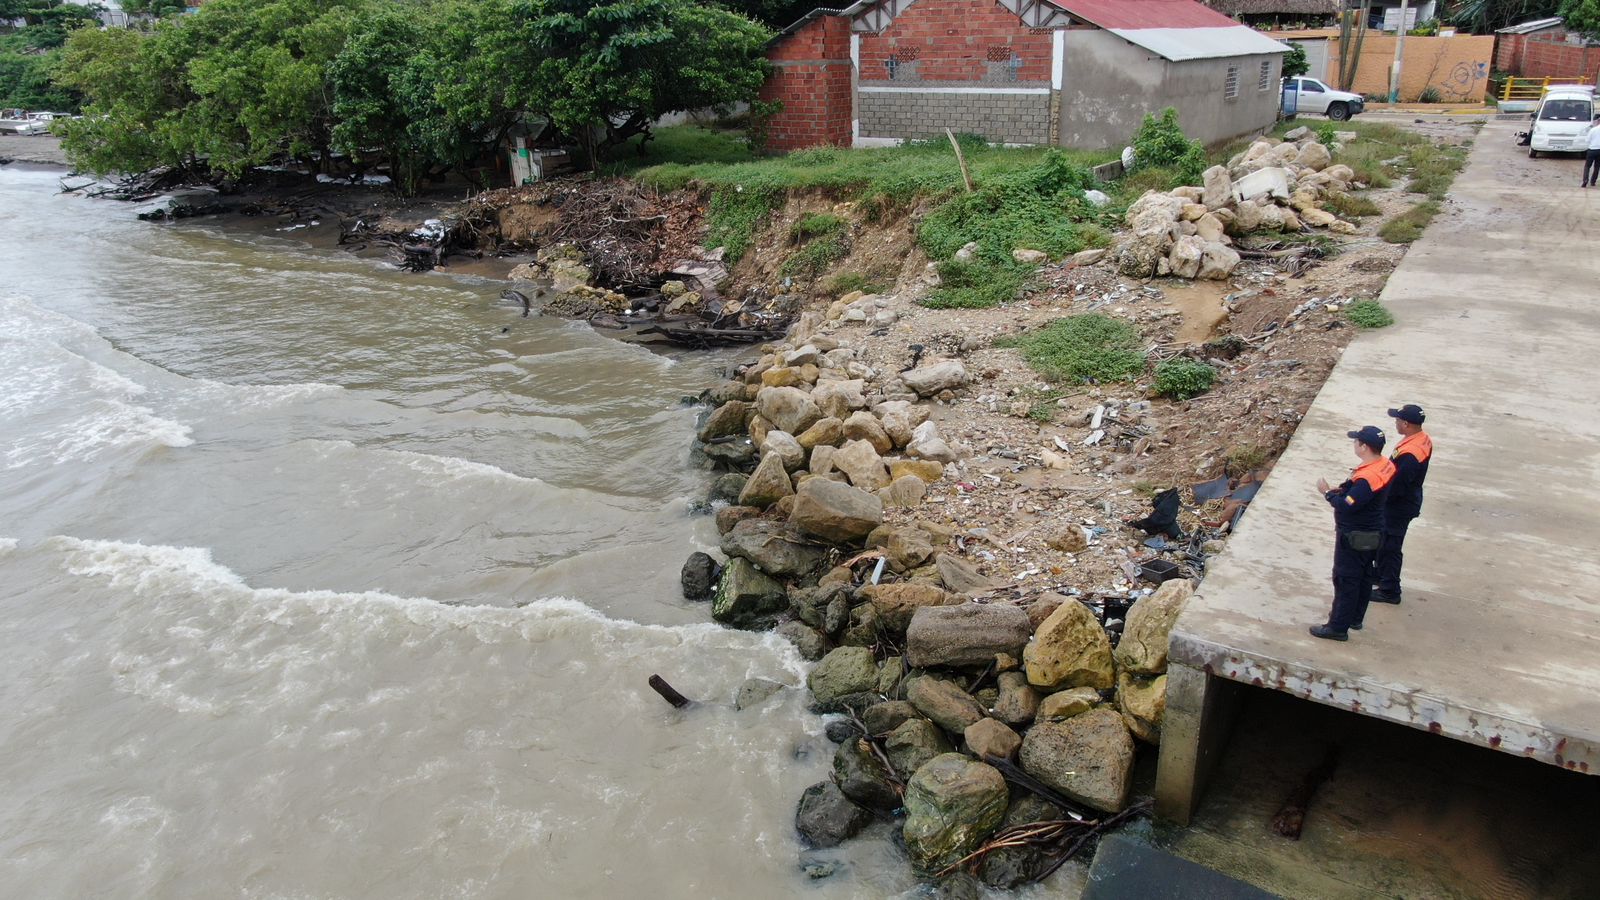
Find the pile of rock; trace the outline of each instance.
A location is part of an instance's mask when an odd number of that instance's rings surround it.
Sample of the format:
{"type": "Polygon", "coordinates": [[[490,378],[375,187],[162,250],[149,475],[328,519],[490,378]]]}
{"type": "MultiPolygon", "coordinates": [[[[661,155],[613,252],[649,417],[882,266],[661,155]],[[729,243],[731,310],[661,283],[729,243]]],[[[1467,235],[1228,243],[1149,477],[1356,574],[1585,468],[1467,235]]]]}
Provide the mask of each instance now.
{"type": "Polygon", "coordinates": [[[1299,232],[1311,227],[1353,235],[1357,227],[1323,208],[1325,200],[1352,189],[1356,175],[1348,166],[1333,163],[1330,150],[1315,140],[1306,128],[1292,130],[1281,143],[1261,139],[1223,165],[1214,166],[1203,173],[1202,185],[1180,187],[1165,193],[1149,191],[1131,205],[1126,215],[1130,230],[1113,252],[1119,271],[1131,277],[1167,276],[1221,280],[1230,276],[1241,258],[1232,248],[1233,238],[1262,232],[1299,232]]]}

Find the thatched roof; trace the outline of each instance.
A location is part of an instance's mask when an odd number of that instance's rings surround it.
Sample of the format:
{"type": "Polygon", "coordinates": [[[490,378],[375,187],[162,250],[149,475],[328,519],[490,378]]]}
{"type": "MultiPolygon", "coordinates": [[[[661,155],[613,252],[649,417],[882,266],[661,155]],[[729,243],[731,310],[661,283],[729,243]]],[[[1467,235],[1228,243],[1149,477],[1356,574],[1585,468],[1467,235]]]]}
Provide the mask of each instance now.
{"type": "Polygon", "coordinates": [[[1343,0],[1206,0],[1207,4],[1221,12],[1232,16],[1245,15],[1337,15],[1344,5],[1343,0]]]}

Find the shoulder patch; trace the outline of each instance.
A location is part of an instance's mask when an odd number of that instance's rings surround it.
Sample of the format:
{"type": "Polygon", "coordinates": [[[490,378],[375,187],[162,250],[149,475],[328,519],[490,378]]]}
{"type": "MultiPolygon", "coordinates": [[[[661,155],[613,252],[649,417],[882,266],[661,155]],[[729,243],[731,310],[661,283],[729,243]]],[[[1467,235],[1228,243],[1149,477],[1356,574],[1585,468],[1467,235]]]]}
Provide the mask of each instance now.
{"type": "Polygon", "coordinates": [[[1355,505],[1355,499],[1347,495],[1344,499],[1347,505],[1355,505]]]}

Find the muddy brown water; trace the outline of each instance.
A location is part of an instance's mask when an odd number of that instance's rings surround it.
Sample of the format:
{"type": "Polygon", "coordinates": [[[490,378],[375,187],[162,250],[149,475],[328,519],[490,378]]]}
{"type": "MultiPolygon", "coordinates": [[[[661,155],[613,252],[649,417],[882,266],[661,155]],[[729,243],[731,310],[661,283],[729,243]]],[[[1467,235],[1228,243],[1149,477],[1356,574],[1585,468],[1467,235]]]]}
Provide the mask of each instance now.
{"type": "Polygon", "coordinates": [[[797,690],[740,714],[724,704],[748,676],[800,683],[802,662],[782,640],[709,625],[707,607],[680,599],[676,574],[686,554],[715,542],[707,519],[689,514],[708,478],[687,463],[695,413],[678,402],[708,384],[724,357],[659,355],[560,320],[526,319],[485,279],[406,275],[369,260],[303,250],[291,234],[243,237],[198,224],[159,227],[135,221],[128,206],[56,194],[57,174],[0,169],[5,282],[0,288],[0,698],[0,893],[16,897],[886,897],[912,889],[899,854],[881,834],[823,854],[803,851],[792,829],[794,802],[806,785],[825,778],[831,750],[797,690]],[[667,708],[645,685],[654,671],[706,703],[683,714],[667,708]],[[802,860],[836,864],[832,878],[809,881],[802,860]]]}

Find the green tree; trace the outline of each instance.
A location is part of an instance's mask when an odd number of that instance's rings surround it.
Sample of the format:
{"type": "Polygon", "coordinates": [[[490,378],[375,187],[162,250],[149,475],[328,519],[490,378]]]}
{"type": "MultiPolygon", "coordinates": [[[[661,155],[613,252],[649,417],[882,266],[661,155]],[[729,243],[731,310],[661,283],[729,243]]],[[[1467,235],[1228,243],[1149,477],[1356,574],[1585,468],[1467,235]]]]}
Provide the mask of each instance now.
{"type": "Polygon", "coordinates": [[[121,7],[125,12],[161,17],[184,12],[188,5],[183,0],[122,0],[121,7]]]}
{"type": "Polygon", "coordinates": [[[1452,24],[1477,34],[1491,34],[1500,28],[1519,23],[1555,15],[1560,0],[1459,0],[1448,5],[1449,12],[1443,17],[1452,24]]]}
{"type": "Polygon", "coordinates": [[[1600,37],[1600,0],[1563,0],[1558,10],[1568,31],[1577,32],[1592,39],[1600,37]]]}
{"type": "Polygon", "coordinates": [[[1305,75],[1309,70],[1309,64],[1306,51],[1303,45],[1296,43],[1291,43],[1289,52],[1285,54],[1282,64],[1282,77],[1288,78],[1305,75]]]}

